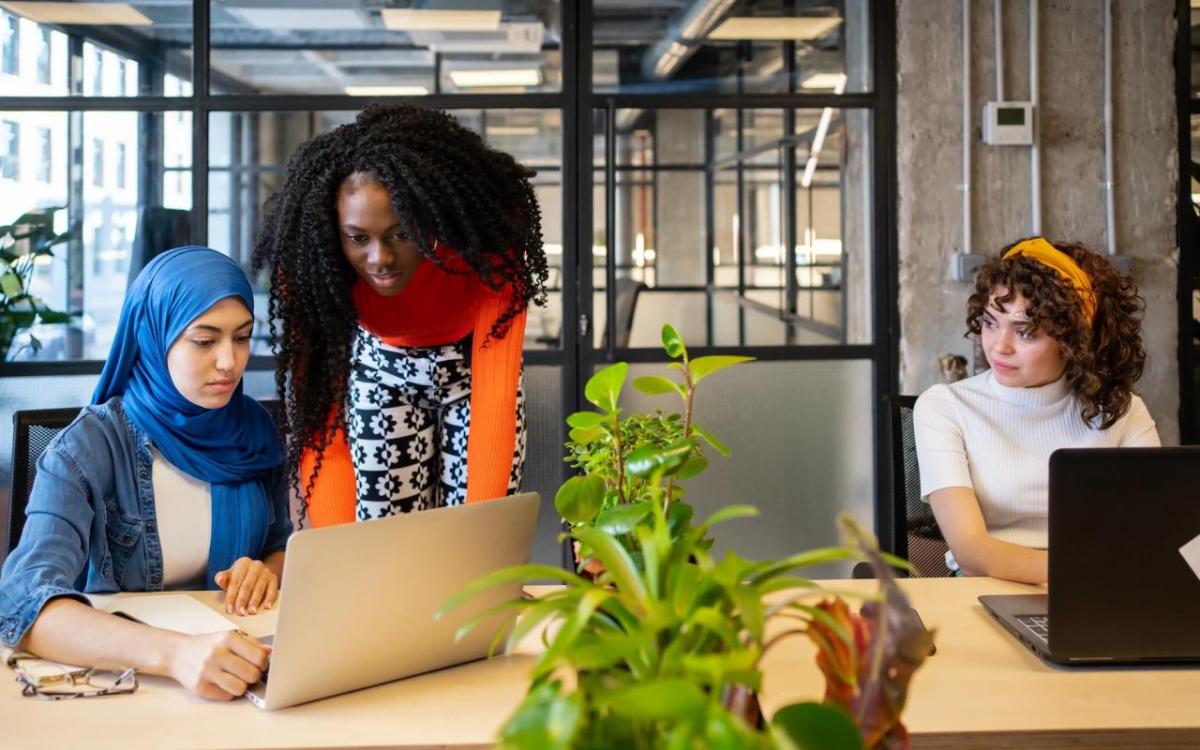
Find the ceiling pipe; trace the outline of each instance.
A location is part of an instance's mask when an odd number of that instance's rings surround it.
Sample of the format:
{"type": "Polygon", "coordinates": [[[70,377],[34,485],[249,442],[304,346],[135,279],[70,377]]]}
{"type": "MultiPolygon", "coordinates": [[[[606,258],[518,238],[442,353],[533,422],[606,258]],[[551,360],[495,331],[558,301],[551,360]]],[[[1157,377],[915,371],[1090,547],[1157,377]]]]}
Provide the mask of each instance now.
{"type": "Polygon", "coordinates": [[[738,0],[697,0],[690,7],[680,13],[668,27],[664,37],[647,50],[642,60],[643,73],[648,79],[663,80],[673,75],[704,41],[707,35],[732,9],[738,0]]]}

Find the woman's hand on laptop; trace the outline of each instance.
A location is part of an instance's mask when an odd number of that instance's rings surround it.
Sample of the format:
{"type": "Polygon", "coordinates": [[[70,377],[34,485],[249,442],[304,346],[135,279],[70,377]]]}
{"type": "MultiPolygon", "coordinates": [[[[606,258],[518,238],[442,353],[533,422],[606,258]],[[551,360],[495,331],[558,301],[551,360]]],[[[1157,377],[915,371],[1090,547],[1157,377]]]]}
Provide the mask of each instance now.
{"type": "Polygon", "coordinates": [[[207,699],[227,701],[242,695],[249,687],[259,681],[268,664],[270,648],[236,631],[227,631],[206,635],[182,636],[173,649],[170,665],[170,676],[191,692],[207,699]]]}
{"type": "Polygon", "coordinates": [[[257,614],[260,608],[264,610],[270,609],[276,601],[279,588],[278,575],[266,563],[246,557],[241,557],[230,568],[216,574],[215,583],[226,592],[225,603],[226,613],[244,616],[257,614]]]}

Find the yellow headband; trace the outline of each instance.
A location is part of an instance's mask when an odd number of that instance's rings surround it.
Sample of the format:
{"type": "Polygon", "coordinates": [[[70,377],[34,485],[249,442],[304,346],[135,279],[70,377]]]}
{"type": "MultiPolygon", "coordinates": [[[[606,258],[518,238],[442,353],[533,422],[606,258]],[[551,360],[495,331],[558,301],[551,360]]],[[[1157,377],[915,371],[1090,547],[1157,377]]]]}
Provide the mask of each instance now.
{"type": "Polygon", "coordinates": [[[1080,300],[1084,317],[1090,327],[1093,321],[1096,307],[1096,299],[1089,276],[1071,257],[1056,248],[1044,238],[1036,237],[1018,243],[1005,253],[1002,259],[1007,260],[1019,255],[1023,255],[1052,269],[1072,285],[1080,300]]]}

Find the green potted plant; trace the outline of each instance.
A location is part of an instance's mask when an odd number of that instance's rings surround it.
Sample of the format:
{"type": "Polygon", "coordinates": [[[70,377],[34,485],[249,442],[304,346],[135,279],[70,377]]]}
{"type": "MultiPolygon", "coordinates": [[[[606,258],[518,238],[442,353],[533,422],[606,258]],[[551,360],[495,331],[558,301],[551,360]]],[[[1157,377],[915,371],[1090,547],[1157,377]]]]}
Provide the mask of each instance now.
{"type": "MultiPolygon", "coordinates": [[[[14,337],[20,331],[39,323],[67,323],[71,318],[69,314],[52,310],[38,297],[29,292],[30,282],[36,266],[42,259],[52,258],[52,248],[72,239],[71,232],[57,233],[54,228],[54,215],[62,208],[33,209],[19,217],[11,224],[0,227],[0,359],[6,358],[14,337]]],[[[41,342],[31,334],[29,344],[35,352],[41,348],[41,342]]]]}
{"type": "Polygon", "coordinates": [[[683,413],[623,414],[618,402],[629,368],[622,362],[599,371],[586,385],[585,396],[598,410],[571,414],[567,461],[579,471],[557,493],[555,503],[580,554],[579,572],[535,564],[505,569],[475,581],[445,605],[446,612],[491,586],[515,580],[549,579],[564,584],[541,598],[508,601],[467,621],[460,633],[507,613],[511,626],[496,633],[507,649],[552,622],[526,698],[501,731],[500,745],[515,748],[903,747],[907,739],[898,720],[909,677],[921,660],[900,662],[928,645],[928,634],[904,615],[907,606],[886,569],[888,562],[850,519],[843,522],[850,546],[811,550],[781,560],[747,561],[731,551],[716,559],[711,531],[721,523],[758,514],[752,506],[731,504],[699,523],[684,497],[684,483],[706,469],[705,447],[728,456],[728,447],[692,420],[697,384],[720,370],[745,362],[747,357],[722,356],[691,358],[677,332],[669,325],[663,328],[663,344],[681,378],[638,377],[633,385],[647,394],[674,394],[682,400],[683,413]],[[781,638],[805,633],[818,644],[829,687],[825,702],[790,705],[764,724],[753,698],[761,686],[760,658],[781,638]],[[806,566],[865,557],[881,570],[884,592],[856,615],[839,599],[815,600],[828,594],[796,571],[806,566]],[[767,628],[778,617],[787,627],[767,628]]]}

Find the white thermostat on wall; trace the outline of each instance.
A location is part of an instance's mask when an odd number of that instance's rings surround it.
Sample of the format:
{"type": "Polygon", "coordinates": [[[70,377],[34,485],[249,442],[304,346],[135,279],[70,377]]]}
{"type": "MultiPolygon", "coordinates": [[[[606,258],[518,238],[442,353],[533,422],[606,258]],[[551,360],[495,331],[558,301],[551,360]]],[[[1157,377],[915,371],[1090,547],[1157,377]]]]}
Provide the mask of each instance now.
{"type": "Polygon", "coordinates": [[[988,102],[984,105],[983,116],[983,140],[987,145],[1033,145],[1033,105],[1029,102],[988,102]]]}

